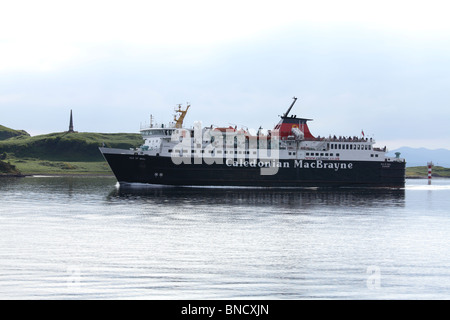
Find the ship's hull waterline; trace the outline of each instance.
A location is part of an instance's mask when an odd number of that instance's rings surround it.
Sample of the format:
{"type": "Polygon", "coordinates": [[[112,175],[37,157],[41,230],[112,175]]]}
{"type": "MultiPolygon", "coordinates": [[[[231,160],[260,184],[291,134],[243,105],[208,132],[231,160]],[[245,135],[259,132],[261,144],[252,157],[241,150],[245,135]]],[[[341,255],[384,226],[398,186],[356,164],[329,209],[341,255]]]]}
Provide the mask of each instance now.
{"type": "Polygon", "coordinates": [[[290,187],[364,187],[403,188],[405,184],[405,162],[321,160],[289,159],[281,159],[271,162],[246,159],[226,159],[210,164],[205,161],[196,164],[193,158],[190,163],[175,164],[171,157],[160,156],[119,153],[107,148],[100,148],[101,151],[117,179],[119,183],[137,183],[182,186],[234,186],[257,187],[273,187],[277,188],[290,187]],[[276,174],[261,174],[261,168],[276,167],[276,174]]]}

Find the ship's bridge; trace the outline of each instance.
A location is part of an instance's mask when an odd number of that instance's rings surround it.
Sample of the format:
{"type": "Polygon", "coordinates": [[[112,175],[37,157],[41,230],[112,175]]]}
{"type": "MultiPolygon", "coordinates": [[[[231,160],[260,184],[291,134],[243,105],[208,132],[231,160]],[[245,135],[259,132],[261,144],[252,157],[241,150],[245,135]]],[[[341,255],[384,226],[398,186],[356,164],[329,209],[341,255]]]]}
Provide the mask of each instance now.
{"type": "Polygon", "coordinates": [[[148,124],[141,125],[140,131],[143,138],[160,136],[161,137],[170,137],[176,129],[181,129],[183,125],[183,121],[186,115],[190,105],[188,104],[185,110],[182,109],[180,103],[175,110],[174,121],[167,124],[158,124],[153,122],[153,115],[150,116],[150,123],[148,124]]]}
{"type": "Polygon", "coordinates": [[[140,130],[141,134],[142,135],[144,139],[148,137],[163,137],[167,136],[170,137],[175,129],[176,128],[146,128],[140,130]]]}

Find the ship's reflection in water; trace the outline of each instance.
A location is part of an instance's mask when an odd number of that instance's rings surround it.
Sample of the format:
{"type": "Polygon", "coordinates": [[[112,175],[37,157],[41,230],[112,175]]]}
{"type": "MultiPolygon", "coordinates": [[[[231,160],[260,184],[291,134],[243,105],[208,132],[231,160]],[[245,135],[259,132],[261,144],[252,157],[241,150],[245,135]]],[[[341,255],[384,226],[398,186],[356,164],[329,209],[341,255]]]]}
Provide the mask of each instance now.
{"type": "Polygon", "coordinates": [[[235,205],[240,206],[290,208],[309,208],[317,206],[326,207],[380,208],[385,207],[403,207],[405,203],[405,189],[297,189],[293,188],[285,189],[255,188],[215,188],[179,187],[120,185],[110,193],[108,199],[112,201],[128,200],[133,201],[151,202],[156,204],[179,205],[187,204],[201,206],[218,206],[222,205],[231,206],[235,205]]]}

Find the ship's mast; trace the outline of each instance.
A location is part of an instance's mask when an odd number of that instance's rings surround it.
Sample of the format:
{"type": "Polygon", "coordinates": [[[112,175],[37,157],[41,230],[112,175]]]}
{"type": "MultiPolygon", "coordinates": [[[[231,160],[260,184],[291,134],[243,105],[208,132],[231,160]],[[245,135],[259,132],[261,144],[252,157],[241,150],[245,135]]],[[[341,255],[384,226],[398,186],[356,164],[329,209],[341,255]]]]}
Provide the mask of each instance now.
{"type": "Polygon", "coordinates": [[[176,114],[174,115],[175,127],[178,128],[182,128],[183,122],[188,110],[190,107],[189,103],[184,111],[181,108],[181,104],[178,104],[178,109],[175,109],[175,113],[179,113],[178,119],[176,114]]]}
{"type": "Polygon", "coordinates": [[[283,118],[287,117],[289,113],[294,105],[297,99],[296,97],[293,97],[294,100],[288,109],[284,114],[282,117],[283,118]]]}

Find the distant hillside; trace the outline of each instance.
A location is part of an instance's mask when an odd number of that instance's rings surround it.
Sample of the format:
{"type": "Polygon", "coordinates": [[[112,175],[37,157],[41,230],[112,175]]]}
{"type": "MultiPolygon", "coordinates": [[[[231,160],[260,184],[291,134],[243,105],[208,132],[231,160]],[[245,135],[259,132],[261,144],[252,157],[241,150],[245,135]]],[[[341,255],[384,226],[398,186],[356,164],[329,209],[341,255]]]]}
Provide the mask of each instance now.
{"type": "Polygon", "coordinates": [[[88,133],[84,132],[78,133],[72,133],[63,132],[30,137],[25,135],[13,137],[6,140],[0,141],[0,154],[3,159],[8,158],[27,158],[57,161],[102,161],[103,158],[98,148],[103,145],[116,148],[131,148],[140,146],[143,141],[140,134],[120,133],[111,134],[103,133],[88,133]]]}
{"type": "Polygon", "coordinates": [[[26,131],[22,130],[16,130],[0,125],[0,140],[5,140],[13,137],[20,136],[30,136],[26,131]]]}
{"type": "Polygon", "coordinates": [[[400,157],[405,158],[407,163],[407,167],[426,166],[429,161],[432,161],[435,166],[450,167],[450,150],[446,149],[440,149],[432,150],[424,148],[417,148],[403,147],[389,152],[388,155],[394,157],[396,152],[402,153],[400,157]]]}

